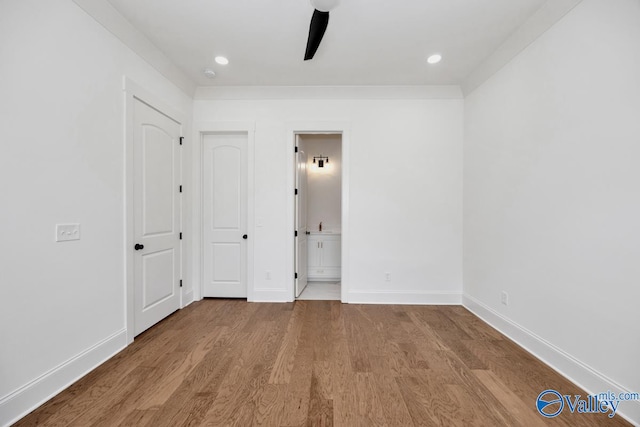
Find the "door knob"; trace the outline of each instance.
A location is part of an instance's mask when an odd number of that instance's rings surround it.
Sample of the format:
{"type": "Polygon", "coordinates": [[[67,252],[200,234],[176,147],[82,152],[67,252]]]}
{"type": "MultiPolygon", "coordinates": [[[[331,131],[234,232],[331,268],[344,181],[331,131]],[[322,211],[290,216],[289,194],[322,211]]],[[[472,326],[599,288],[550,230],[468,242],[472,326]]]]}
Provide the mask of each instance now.
{"type": "Polygon", "coordinates": [[[144,245],[142,244],[140,244],[136,243],[134,247],[135,250],[140,250],[144,249],[144,245]]]}
{"type": "Polygon", "coordinates": [[[246,240],[248,237],[248,236],[249,235],[245,234],[241,237],[246,240]]]}

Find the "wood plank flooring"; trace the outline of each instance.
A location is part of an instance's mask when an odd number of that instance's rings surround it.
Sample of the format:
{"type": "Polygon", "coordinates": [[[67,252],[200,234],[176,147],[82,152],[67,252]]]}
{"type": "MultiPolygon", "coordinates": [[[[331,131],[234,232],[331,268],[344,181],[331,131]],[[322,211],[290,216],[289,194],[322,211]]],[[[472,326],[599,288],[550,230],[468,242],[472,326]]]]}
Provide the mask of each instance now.
{"type": "Polygon", "coordinates": [[[180,310],[135,339],[134,343],[20,421],[16,426],[184,426],[502,426],[629,426],[619,415],[610,420],[605,414],[572,414],[567,411],[549,421],[537,413],[534,402],[541,391],[552,388],[566,394],[586,394],[460,306],[344,305],[337,301],[300,301],[289,304],[258,304],[237,300],[203,300],[180,310]]]}

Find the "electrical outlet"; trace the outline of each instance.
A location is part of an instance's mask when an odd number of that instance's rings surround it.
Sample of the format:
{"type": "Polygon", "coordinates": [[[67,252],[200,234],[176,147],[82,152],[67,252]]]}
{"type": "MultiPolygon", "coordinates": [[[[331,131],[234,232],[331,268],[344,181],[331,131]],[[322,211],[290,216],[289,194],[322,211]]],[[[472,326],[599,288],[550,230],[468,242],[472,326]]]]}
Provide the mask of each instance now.
{"type": "Polygon", "coordinates": [[[56,224],[56,242],[68,241],[75,240],[80,240],[80,224],[56,224]]]}
{"type": "Polygon", "coordinates": [[[503,291],[501,293],[501,303],[506,306],[509,304],[509,297],[507,292],[503,291]]]}
{"type": "Polygon", "coordinates": [[[271,271],[266,271],[266,272],[265,276],[266,280],[271,280],[271,271]]]}
{"type": "Polygon", "coordinates": [[[390,272],[386,272],[385,275],[385,281],[390,282],[391,280],[391,274],[390,272]]]}

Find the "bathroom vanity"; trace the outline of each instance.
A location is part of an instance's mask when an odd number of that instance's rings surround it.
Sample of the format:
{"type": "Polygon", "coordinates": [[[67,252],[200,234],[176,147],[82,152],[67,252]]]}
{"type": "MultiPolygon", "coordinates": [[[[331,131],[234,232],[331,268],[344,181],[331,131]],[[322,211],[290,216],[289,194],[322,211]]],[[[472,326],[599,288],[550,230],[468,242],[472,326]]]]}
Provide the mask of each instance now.
{"type": "Polygon", "coordinates": [[[341,276],[341,234],[329,232],[312,232],[308,237],[308,280],[313,281],[339,281],[341,276]]]}

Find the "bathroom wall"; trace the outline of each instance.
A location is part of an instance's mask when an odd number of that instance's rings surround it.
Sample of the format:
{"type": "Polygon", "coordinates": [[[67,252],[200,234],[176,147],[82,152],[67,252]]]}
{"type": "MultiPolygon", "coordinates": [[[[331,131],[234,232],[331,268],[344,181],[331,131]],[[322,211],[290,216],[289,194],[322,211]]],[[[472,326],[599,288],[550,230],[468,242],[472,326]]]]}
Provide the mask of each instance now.
{"type": "Polygon", "coordinates": [[[300,139],[300,147],[308,156],[307,172],[307,218],[310,231],[317,231],[321,221],[324,230],[339,232],[341,227],[341,207],[342,165],[341,135],[302,135],[300,139]],[[318,163],[313,163],[313,156],[325,156],[329,158],[329,162],[324,164],[322,168],[318,168],[318,163]]]}

